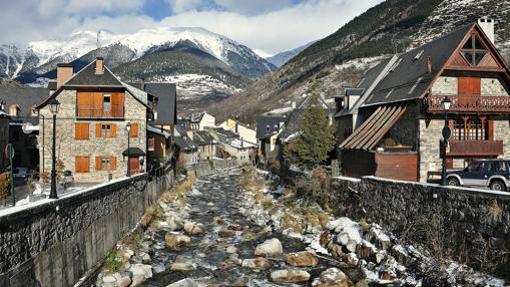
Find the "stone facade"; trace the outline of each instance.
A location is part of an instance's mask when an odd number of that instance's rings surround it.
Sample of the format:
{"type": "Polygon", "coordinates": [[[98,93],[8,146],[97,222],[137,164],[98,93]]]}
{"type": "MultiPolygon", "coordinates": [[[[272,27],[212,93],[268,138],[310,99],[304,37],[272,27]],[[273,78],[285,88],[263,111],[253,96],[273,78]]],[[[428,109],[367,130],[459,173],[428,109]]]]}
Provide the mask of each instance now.
{"type": "MultiPolygon", "coordinates": [[[[147,122],[146,107],[142,104],[126,91],[125,94],[125,114],[123,120],[104,119],[82,120],[76,118],[76,90],[64,90],[57,96],[57,100],[61,103],[59,113],[57,114],[56,143],[57,160],[61,160],[64,165],[64,170],[72,170],[75,182],[105,182],[108,178],[109,174],[112,174],[113,178],[119,178],[125,176],[127,160],[123,158],[122,153],[127,147],[127,132],[125,129],[127,122],[138,124],[138,137],[130,139],[130,146],[139,148],[145,152],[146,150],[146,132],[147,122]],[[95,164],[96,156],[111,156],[116,157],[116,169],[111,171],[98,171],[95,164]],[[97,123],[112,124],[116,125],[116,136],[112,138],[96,138],[95,128],[97,123]],[[75,123],[89,123],[89,140],[75,140],[75,123]],[[76,173],[75,168],[76,164],[75,160],[76,156],[89,156],[90,173],[76,173]]],[[[40,159],[44,157],[45,170],[51,171],[52,129],[53,127],[51,121],[52,116],[48,106],[41,109],[40,113],[46,120],[46,125],[42,126],[42,121],[40,121],[40,134],[38,139],[38,143],[42,143],[41,137],[44,132],[46,138],[45,145],[39,144],[40,159]]],[[[146,159],[141,167],[145,171],[146,159]]]]}
{"type": "Polygon", "coordinates": [[[482,96],[509,96],[508,92],[507,91],[499,78],[482,78],[481,81],[481,92],[482,96]]]}
{"type": "Polygon", "coordinates": [[[400,145],[407,146],[416,147],[418,143],[418,138],[419,136],[417,128],[420,115],[419,104],[412,102],[408,103],[406,112],[393,126],[389,133],[389,137],[396,140],[400,145]]]}
{"type": "Polygon", "coordinates": [[[143,174],[127,179],[123,179],[57,200],[46,202],[24,209],[11,212],[3,212],[0,216],[0,286],[10,287],[43,286],[63,287],[72,286],[90,270],[101,264],[107,252],[115,247],[116,243],[135,228],[148,207],[156,202],[157,198],[173,184],[173,171],[168,174],[148,181],[148,176],[143,174]]]}
{"type": "Polygon", "coordinates": [[[510,159],[510,124],[508,120],[494,120],[494,140],[502,140],[503,142],[503,149],[504,155],[502,156],[506,159],[510,159]]]}
{"type": "Polygon", "coordinates": [[[442,161],[439,155],[439,145],[442,138],[442,130],[444,126],[444,120],[433,119],[427,126],[425,119],[419,119],[419,144],[418,148],[419,156],[419,182],[427,182],[427,176],[429,171],[440,171],[442,166],[442,161]]]}
{"type": "Polygon", "coordinates": [[[435,95],[451,95],[453,96],[458,94],[458,81],[457,77],[453,77],[441,76],[434,83],[431,89],[432,94],[435,95]]]}

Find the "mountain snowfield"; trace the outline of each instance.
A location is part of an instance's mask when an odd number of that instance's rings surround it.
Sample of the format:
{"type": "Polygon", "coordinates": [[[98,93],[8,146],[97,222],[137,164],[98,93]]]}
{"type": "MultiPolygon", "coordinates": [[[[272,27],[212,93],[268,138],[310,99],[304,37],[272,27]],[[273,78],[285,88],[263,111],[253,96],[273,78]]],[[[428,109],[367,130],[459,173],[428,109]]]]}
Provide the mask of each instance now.
{"type": "Polygon", "coordinates": [[[141,78],[152,81],[179,80],[178,88],[184,91],[187,97],[210,95],[214,96],[218,93],[223,96],[238,92],[256,78],[273,71],[276,67],[258,55],[249,48],[226,37],[198,27],[156,27],[158,28],[143,29],[131,34],[116,34],[106,30],[95,31],[80,31],[58,39],[29,42],[25,48],[14,45],[0,45],[0,77],[14,79],[33,86],[45,85],[50,79],[55,78],[55,67],[58,62],[73,62],[77,70],[97,56],[104,56],[106,64],[126,81],[135,81],[141,78]],[[176,59],[182,59],[184,53],[188,58],[186,63],[177,63],[176,59]],[[154,66],[158,64],[167,66],[154,73],[154,66]],[[194,86],[199,83],[199,87],[194,86]]]}

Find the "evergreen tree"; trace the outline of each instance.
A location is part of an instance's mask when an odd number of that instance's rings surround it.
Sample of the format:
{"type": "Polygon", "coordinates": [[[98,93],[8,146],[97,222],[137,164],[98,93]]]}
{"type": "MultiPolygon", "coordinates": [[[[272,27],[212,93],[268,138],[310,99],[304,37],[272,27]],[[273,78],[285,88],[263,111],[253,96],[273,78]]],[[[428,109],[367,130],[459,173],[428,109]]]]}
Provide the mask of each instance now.
{"type": "Polygon", "coordinates": [[[301,133],[294,142],[287,147],[284,152],[285,157],[293,164],[305,170],[310,170],[319,165],[324,164],[328,158],[328,154],[334,149],[335,142],[334,135],[334,128],[329,125],[329,120],[328,115],[320,104],[318,96],[314,94],[310,98],[299,127],[301,133]]]}

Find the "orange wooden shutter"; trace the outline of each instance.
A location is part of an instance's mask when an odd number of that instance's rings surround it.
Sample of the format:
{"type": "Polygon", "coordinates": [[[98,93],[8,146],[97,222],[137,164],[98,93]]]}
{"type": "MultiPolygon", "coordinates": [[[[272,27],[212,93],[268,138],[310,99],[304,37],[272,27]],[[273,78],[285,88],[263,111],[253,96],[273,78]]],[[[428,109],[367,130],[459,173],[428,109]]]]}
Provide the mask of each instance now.
{"type": "Polygon", "coordinates": [[[116,124],[110,124],[110,127],[111,131],[110,129],[111,136],[112,138],[116,137],[116,124]]]}
{"type": "Polygon", "coordinates": [[[78,173],[82,173],[89,172],[90,170],[89,164],[90,165],[88,156],[76,156],[75,159],[75,172],[78,173]]]}
{"type": "Polygon", "coordinates": [[[101,170],[101,157],[97,156],[96,156],[95,160],[96,170],[99,170],[97,171],[101,170]]]}
{"type": "Polygon", "coordinates": [[[131,123],[130,136],[131,137],[135,138],[138,137],[138,124],[136,123],[131,123]]]}
{"type": "Polygon", "coordinates": [[[111,166],[111,170],[116,170],[116,157],[111,157],[110,160],[111,166]]]}
{"type": "Polygon", "coordinates": [[[80,140],[88,140],[89,138],[89,124],[87,123],[76,123],[75,126],[75,139],[80,140]]]}
{"type": "Polygon", "coordinates": [[[94,116],[98,117],[102,116],[103,112],[103,93],[97,92],[92,93],[93,96],[94,116]]]}
{"type": "Polygon", "coordinates": [[[96,132],[96,138],[100,138],[101,136],[101,124],[99,123],[96,124],[96,130],[95,128],[96,132]]]}

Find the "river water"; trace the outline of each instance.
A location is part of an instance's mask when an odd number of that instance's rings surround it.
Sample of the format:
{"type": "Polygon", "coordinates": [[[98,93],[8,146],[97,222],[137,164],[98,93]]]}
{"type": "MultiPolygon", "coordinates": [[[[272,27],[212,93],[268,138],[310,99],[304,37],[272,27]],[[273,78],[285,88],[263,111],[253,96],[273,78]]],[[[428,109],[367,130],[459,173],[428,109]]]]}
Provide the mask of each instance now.
{"type": "MultiPolygon", "coordinates": [[[[187,202],[191,207],[187,220],[204,224],[206,233],[201,236],[192,236],[192,244],[178,249],[171,249],[165,246],[165,235],[168,231],[163,228],[156,230],[147,230],[144,237],[153,239],[149,254],[151,258],[150,264],[153,271],[153,277],[144,282],[141,286],[165,286],[186,278],[190,278],[207,286],[282,286],[271,282],[269,275],[272,270],[288,268],[283,257],[269,258],[273,268],[263,271],[240,267],[239,259],[255,258],[253,251],[257,245],[271,238],[277,238],[281,241],[284,253],[302,251],[306,249],[307,245],[297,239],[291,238],[271,230],[270,226],[258,226],[239,211],[241,207],[246,207],[243,202],[243,191],[238,182],[238,173],[234,171],[226,172],[197,181],[194,185],[195,193],[187,196],[187,202]],[[187,272],[173,271],[169,268],[173,262],[191,263],[196,269],[187,272]],[[235,234],[230,237],[223,237],[218,234],[223,230],[234,230],[235,234]],[[238,252],[232,253],[232,246],[236,248],[238,252]],[[230,253],[226,252],[230,246],[230,253]]],[[[322,260],[318,266],[299,269],[309,271],[312,279],[318,276],[320,272],[331,266],[329,260],[322,260]]],[[[310,284],[306,282],[301,284],[285,284],[285,286],[305,286],[310,284]]]]}

